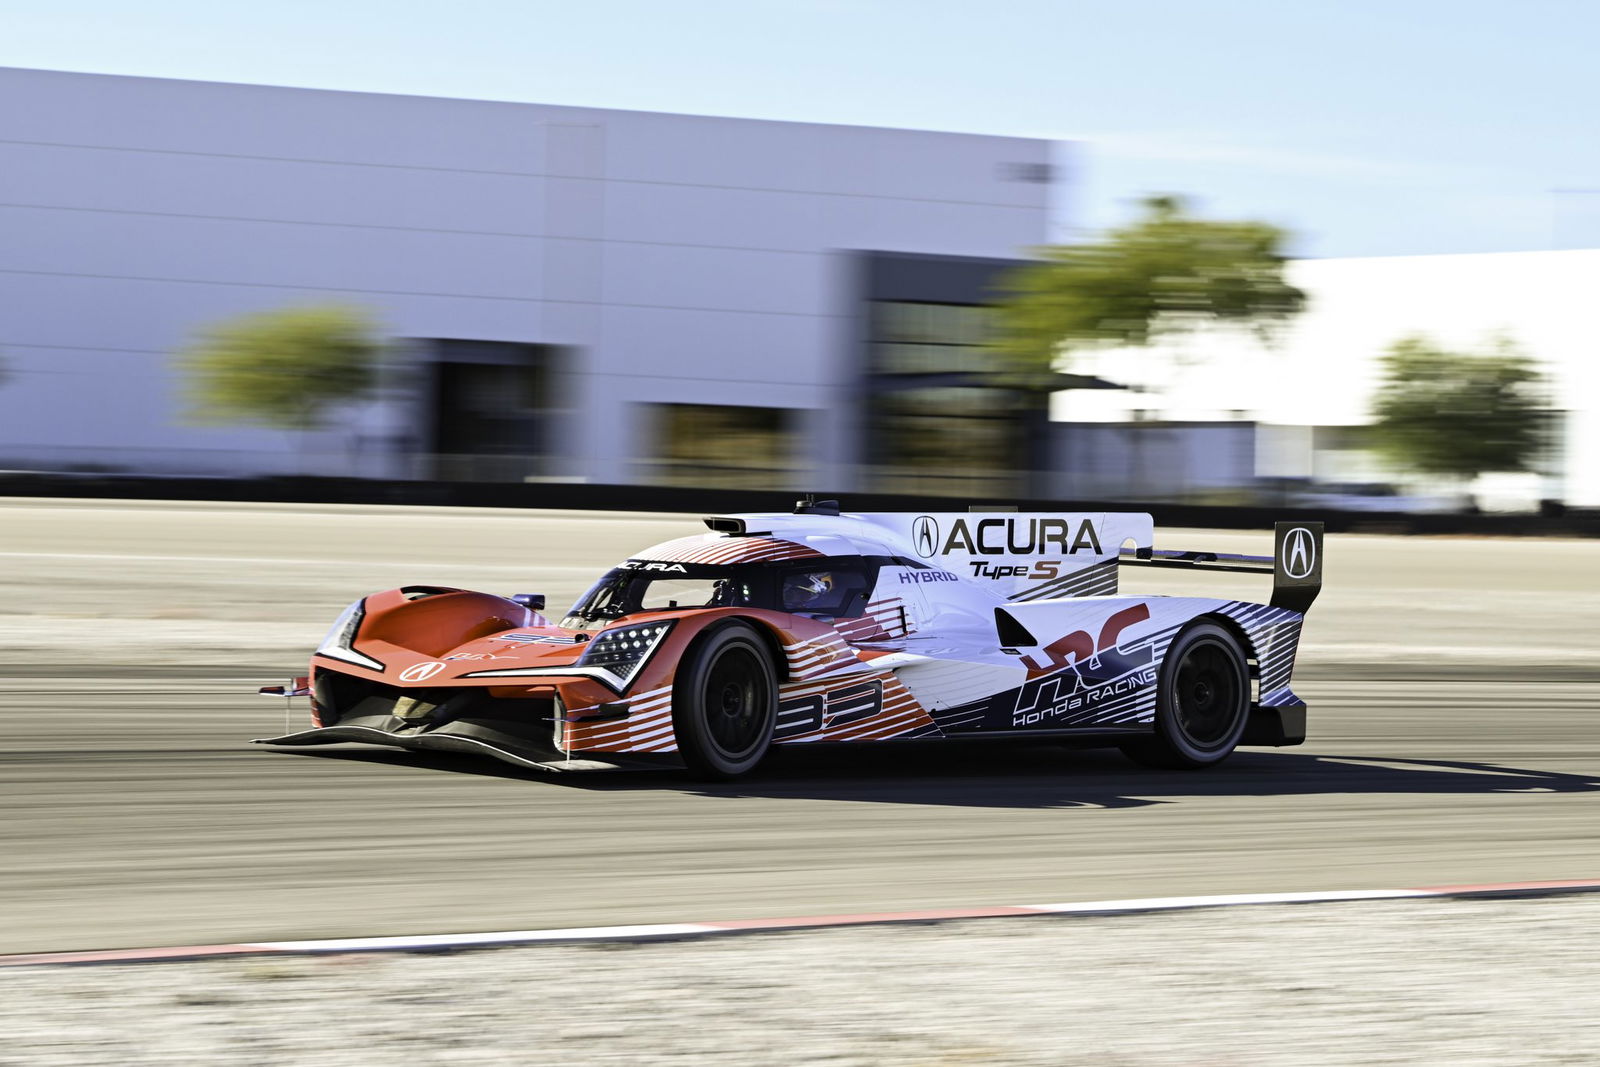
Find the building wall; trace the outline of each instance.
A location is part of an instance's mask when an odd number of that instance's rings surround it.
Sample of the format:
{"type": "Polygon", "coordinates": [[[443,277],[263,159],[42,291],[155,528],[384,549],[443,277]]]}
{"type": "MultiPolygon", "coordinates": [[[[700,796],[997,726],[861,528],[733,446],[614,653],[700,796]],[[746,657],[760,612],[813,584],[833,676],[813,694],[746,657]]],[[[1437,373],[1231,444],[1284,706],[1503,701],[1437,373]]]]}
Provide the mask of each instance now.
{"type": "Polygon", "coordinates": [[[1099,501],[1150,501],[1184,499],[1199,502],[1236,503],[1251,502],[1244,494],[1255,483],[1258,427],[1250,422],[1224,423],[1057,423],[1050,428],[1051,466],[1044,476],[1044,494],[1063,499],[1099,501]]]}
{"type": "MultiPolygon", "coordinates": [[[[84,462],[165,465],[252,471],[294,464],[294,446],[276,431],[185,426],[170,356],[200,324],[246,311],[332,300],[370,307],[393,337],[505,341],[570,346],[574,410],[564,433],[569,473],[597,481],[623,480],[643,448],[634,406],[647,403],[734,404],[805,409],[811,462],[823,476],[851,465],[843,392],[857,378],[852,249],[1011,257],[1046,240],[1048,186],[1017,178],[1048,161],[1047,141],[21,70],[0,72],[0,344],[13,374],[0,393],[0,462],[80,455],[84,462]]],[[[379,433],[402,416],[378,409],[352,414],[353,431],[379,433]]],[[[348,444],[344,428],[317,443],[335,455],[348,444]]]]}

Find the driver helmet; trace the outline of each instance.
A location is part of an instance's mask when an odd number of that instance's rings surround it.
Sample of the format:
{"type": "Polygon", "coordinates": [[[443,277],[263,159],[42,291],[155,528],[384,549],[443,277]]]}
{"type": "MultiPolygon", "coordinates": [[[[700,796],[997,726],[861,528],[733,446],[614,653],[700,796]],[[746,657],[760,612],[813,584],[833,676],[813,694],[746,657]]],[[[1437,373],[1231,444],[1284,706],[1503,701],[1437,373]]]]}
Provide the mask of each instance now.
{"type": "Polygon", "coordinates": [[[831,572],[808,572],[786,576],[784,588],[784,603],[787,608],[802,610],[813,610],[829,601],[833,592],[834,580],[831,572]]]}

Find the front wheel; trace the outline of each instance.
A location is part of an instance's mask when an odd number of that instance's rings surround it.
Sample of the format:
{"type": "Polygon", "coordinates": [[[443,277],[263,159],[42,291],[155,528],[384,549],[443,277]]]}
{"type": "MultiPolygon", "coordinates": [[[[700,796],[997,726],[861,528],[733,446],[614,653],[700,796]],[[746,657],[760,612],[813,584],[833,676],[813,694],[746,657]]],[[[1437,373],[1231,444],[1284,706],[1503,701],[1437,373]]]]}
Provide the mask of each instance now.
{"type": "Polygon", "coordinates": [[[776,674],[769,649],[749,623],[735,621],[724,625],[702,638],[679,670],[673,693],[673,722],[680,754],[693,774],[704,779],[729,779],[751,770],[768,750],[776,722],[776,674]]]}
{"type": "Polygon", "coordinates": [[[1165,768],[1193,769],[1215,765],[1232,753],[1246,729],[1250,705],[1249,675],[1244,654],[1232,632],[1212,623],[1196,622],[1180,632],[1168,648],[1159,672],[1154,735],[1121,745],[1124,754],[1144,765],[1165,768]]]}

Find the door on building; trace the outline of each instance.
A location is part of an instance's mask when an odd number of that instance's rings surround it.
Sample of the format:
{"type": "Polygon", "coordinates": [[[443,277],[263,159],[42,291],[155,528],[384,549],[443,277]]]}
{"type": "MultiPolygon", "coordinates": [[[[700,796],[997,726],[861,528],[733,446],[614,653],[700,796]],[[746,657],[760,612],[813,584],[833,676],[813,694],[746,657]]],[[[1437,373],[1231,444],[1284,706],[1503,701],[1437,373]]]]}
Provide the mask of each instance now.
{"type": "Polygon", "coordinates": [[[424,398],[429,429],[424,449],[432,456],[432,477],[443,480],[519,481],[549,473],[554,436],[552,423],[558,409],[556,384],[559,373],[560,350],[554,346],[506,342],[439,340],[431,342],[432,357],[427,374],[430,385],[424,398]]]}

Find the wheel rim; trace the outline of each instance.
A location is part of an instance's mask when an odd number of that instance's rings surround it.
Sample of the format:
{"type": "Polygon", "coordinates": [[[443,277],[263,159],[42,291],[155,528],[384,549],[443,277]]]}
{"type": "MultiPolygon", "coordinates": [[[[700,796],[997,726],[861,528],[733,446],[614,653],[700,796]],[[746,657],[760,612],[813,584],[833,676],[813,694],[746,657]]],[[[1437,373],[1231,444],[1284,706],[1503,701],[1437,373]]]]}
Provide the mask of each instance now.
{"type": "Polygon", "coordinates": [[[1176,674],[1174,695],[1178,722],[1184,733],[1197,747],[1208,748],[1225,743],[1237,723],[1242,683],[1236,663],[1223,646],[1213,640],[1195,643],[1186,651],[1176,674]]]}
{"type": "Polygon", "coordinates": [[[719,750],[728,758],[737,759],[748,755],[760,745],[768,712],[769,695],[760,683],[761,675],[755,655],[746,649],[729,647],[717,660],[707,677],[704,705],[708,732],[719,750]]]}

